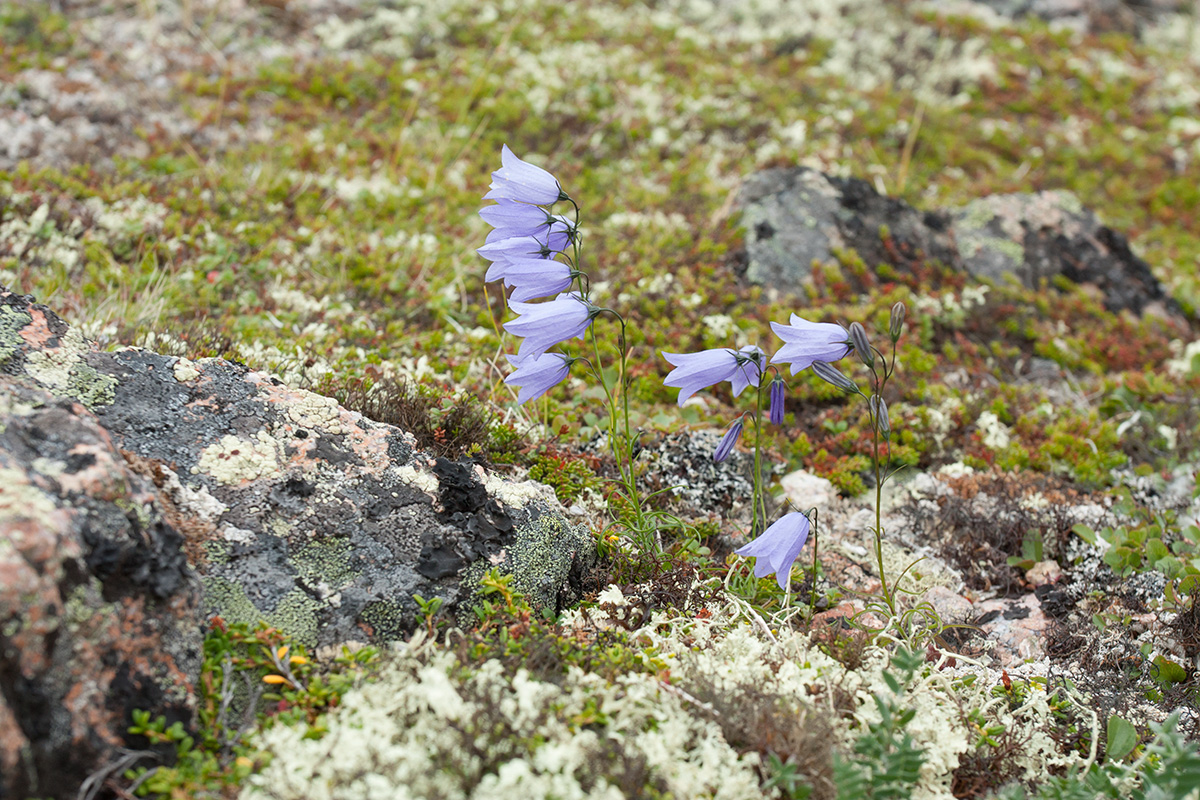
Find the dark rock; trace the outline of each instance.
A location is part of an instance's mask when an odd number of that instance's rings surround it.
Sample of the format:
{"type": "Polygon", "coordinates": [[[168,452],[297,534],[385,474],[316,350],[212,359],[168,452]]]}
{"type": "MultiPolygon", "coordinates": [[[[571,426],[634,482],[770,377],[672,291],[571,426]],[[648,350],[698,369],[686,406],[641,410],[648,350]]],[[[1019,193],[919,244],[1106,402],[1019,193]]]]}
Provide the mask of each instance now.
{"type": "MultiPolygon", "coordinates": [[[[839,250],[854,250],[871,270],[886,264],[895,272],[920,276],[931,275],[930,264],[967,272],[977,278],[1000,282],[1011,277],[1032,289],[1060,275],[1076,283],[1094,285],[1103,295],[1106,308],[1141,313],[1153,304],[1165,312],[1178,312],[1145,262],[1131,252],[1125,237],[1102,224],[1068,192],[1050,192],[990,196],[974,201],[961,209],[921,212],[898,200],[879,195],[867,182],[853,178],[835,178],[803,167],[767,169],[748,178],[737,197],[746,234],[746,279],[788,291],[799,290],[812,273],[812,263],[834,261],[839,250]]],[[[875,277],[846,275],[845,279],[861,290],[875,277]]]]}
{"type": "Polygon", "coordinates": [[[1132,253],[1124,236],[1103,225],[1069,193],[1049,191],[1032,194],[995,195],[981,198],[952,213],[954,232],[964,267],[974,276],[999,281],[1010,275],[1032,289],[1060,274],[1075,283],[1095,285],[1102,293],[1109,311],[1130,310],[1139,314],[1151,303],[1170,305],[1167,296],[1145,262],[1132,253]]]}
{"type": "MultiPolygon", "coordinates": [[[[1113,32],[1139,34],[1168,14],[1189,13],[1191,7],[1188,0],[974,0],[974,5],[988,9],[998,15],[1013,19],[1035,17],[1080,31],[1094,33],[1113,32]]],[[[943,0],[935,0],[929,5],[932,10],[944,5],[956,13],[962,13],[964,6],[960,3],[950,3],[943,0]]]]}
{"type": "Polygon", "coordinates": [[[463,612],[477,592],[479,576],[492,567],[508,573],[537,607],[559,610],[580,597],[581,575],[597,557],[590,533],[567,522],[550,488],[532,482],[514,483],[488,474],[479,466],[431,458],[417,451],[412,435],[348,411],[329,398],[285,387],[269,376],[217,358],[194,363],[137,349],[100,352],[46,308],[0,289],[0,519],[0,727],[0,765],[14,792],[61,796],[125,742],[129,713],[135,707],[190,721],[203,617],[215,614],[231,622],[268,622],[310,646],[397,639],[416,626],[415,594],[444,599],[448,610],[463,612]],[[96,701],[64,709],[64,698],[79,685],[96,701]],[[110,616],[107,626],[90,620],[102,606],[110,616]],[[72,632],[78,616],[97,631],[72,632]],[[109,690],[120,675],[121,699],[109,690]],[[46,772],[56,760],[66,769],[46,772]]]}
{"type": "Polygon", "coordinates": [[[202,624],[199,578],[186,562],[181,534],[166,520],[153,483],[130,464],[92,414],[77,402],[57,397],[22,380],[0,375],[0,777],[0,797],[73,797],[85,777],[118,755],[119,748],[144,749],[145,743],[128,734],[133,709],[148,709],[191,727],[195,710],[194,686],[201,658],[202,624]]]}
{"type": "Polygon", "coordinates": [[[857,251],[868,265],[887,263],[909,270],[913,264],[929,258],[957,266],[957,254],[945,219],[936,215],[924,215],[902,202],[881,196],[863,180],[836,178],[802,167],[769,169],[752,175],[743,185],[737,202],[742,209],[748,259],[746,276],[749,281],[796,290],[811,275],[813,263],[834,261],[834,251],[849,249],[857,251]],[[884,244],[883,231],[889,234],[891,248],[884,244]]]}

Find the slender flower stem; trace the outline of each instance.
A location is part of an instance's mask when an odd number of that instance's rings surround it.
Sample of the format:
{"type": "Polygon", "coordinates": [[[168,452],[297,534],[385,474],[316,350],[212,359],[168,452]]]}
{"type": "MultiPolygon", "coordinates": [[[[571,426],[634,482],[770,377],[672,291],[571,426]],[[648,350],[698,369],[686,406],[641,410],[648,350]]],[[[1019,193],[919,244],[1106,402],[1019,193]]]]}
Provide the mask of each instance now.
{"type": "Polygon", "coordinates": [[[761,453],[762,427],[761,421],[762,407],[763,381],[760,376],[756,394],[757,400],[754,418],[755,432],[753,488],[753,498],[754,506],[753,511],[752,534],[756,536],[762,533],[765,529],[767,516],[765,499],[762,484],[761,453]]]}
{"type": "Polygon", "coordinates": [[[813,551],[812,585],[810,591],[810,609],[809,620],[811,621],[815,616],[815,606],[816,600],[818,568],[819,564],[818,559],[818,524],[819,520],[818,515],[818,510],[814,507],[812,510],[812,529],[813,551]]]}

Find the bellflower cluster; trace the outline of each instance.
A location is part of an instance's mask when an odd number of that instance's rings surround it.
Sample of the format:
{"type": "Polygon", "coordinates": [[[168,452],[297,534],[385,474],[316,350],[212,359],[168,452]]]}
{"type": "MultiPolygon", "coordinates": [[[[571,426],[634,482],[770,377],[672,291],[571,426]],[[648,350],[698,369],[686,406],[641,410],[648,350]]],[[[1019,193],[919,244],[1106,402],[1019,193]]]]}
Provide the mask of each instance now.
{"type": "Polygon", "coordinates": [[[492,173],[493,180],[486,198],[497,202],[480,210],[480,216],[494,228],[478,252],[492,263],[484,279],[489,282],[501,280],[512,289],[509,307],[519,315],[503,326],[511,333],[524,339],[515,358],[508,358],[516,370],[505,381],[521,388],[517,398],[521,404],[535,399],[566,378],[575,359],[560,353],[547,358],[547,349],[573,338],[581,338],[599,311],[578,293],[568,293],[578,274],[570,264],[556,259],[578,239],[577,225],[561,215],[552,214],[544,206],[570,199],[550,172],[518,159],[506,145],[502,146],[502,168],[492,173]],[[556,296],[554,300],[535,304],[527,301],[556,296]]]}
{"type": "MultiPolygon", "coordinates": [[[[759,388],[757,410],[741,414],[726,431],[714,453],[714,461],[724,461],[733,450],[748,419],[755,425],[754,524],[751,530],[762,533],[735,553],[757,559],[753,574],[760,579],[774,572],[781,587],[786,590],[787,578],[801,550],[813,530],[808,515],[791,512],[766,528],[766,504],[761,482],[760,442],[763,405],[762,374],[767,367],[776,373],[769,383],[769,422],[777,427],[784,423],[787,382],[773,365],[789,365],[792,376],[810,368],[817,376],[842,389],[866,397],[856,383],[831,365],[853,352],[872,374],[872,391],[868,408],[875,439],[876,490],[888,477],[880,473],[879,438],[890,441],[890,422],[881,391],[895,364],[895,346],[903,326],[904,306],[898,302],[893,308],[889,331],[893,346],[890,360],[872,346],[862,325],[854,322],[848,329],[838,324],[810,322],[793,313],[788,324],[771,322],[772,329],[783,342],[766,367],[761,349],[754,347],[707,350],[692,354],[662,353],[674,367],[663,383],[680,389],[679,405],[699,390],[730,380],[735,398],[749,385],[759,388]]],[[[876,526],[877,552],[882,574],[881,529],[878,518],[876,526]]],[[[894,611],[894,593],[888,593],[886,579],[882,579],[886,604],[894,611]]]]}
{"type": "Polygon", "coordinates": [[[605,392],[609,408],[609,439],[621,473],[621,484],[635,516],[636,529],[650,542],[646,520],[636,488],[633,460],[633,440],[629,428],[626,322],[614,310],[598,307],[589,301],[589,277],[578,268],[580,247],[579,208],[552,174],[517,157],[505,144],[501,151],[502,167],[494,172],[486,199],[496,201],[478,213],[493,229],[477,252],[491,263],[484,281],[501,281],[511,289],[507,307],[517,315],[502,325],[507,332],[522,339],[515,356],[507,356],[514,371],[505,378],[507,385],[519,387],[517,401],[523,404],[540,397],[563,381],[577,361],[586,364],[605,392]],[[606,312],[620,324],[618,385],[611,386],[602,369],[593,321],[606,312]],[[589,331],[594,360],[551,350],[576,338],[583,339],[589,331]],[[551,208],[563,200],[573,208],[573,218],[553,212],[551,208]],[[624,433],[618,432],[618,397],[623,401],[624,433]]]}
{"type": "MultiPolygon", "coordinates": [[[[495,202],[479,212],[492,229],[478,253],[491,263],[484,278],[489,282],[502,281],[509,290],[508,305],[515,316],[502,327],[521,340],[515,355],[507,356],[512,369],[504,381],[518,389],[517,400],[523,404],[540,397],[565,380],[576,363],[584,363],[604,392],[608,408],[608,437],[620,474],[620,485],[626,505],[621,520],[646,549],[662,547],[654,520],[665,515],[644,511],[637,491],[634,455],[636,437],[630,432],[628,346],[626,323],[617,312],[591,303],[589,277],[580,267],[579,207],[550,172],[520,159],[505,144],[501,151],[501,168],[495,171],[485,199],[495,202]],[[607,313],[619,326],[617,375],[602,368],[594,321],[607,313]],[[591,357],[573,356],[565,347],[574,339],[590,340],[591,357]],[[553,210],[562,201],[570,204],[571,217],[553,210]]],[[[888,330],[892,345],[890,356],[873,347],[863,325],[811,322],[793,313],[787,324],[771,322],[771,328],[783,343],[770,358],[760,347],[717,348],[691,353],[662,352],[671,369],[663,384],[679,390],[677,400],[681,407],[698,392],[728,381],[734,398],[755,387],[756,405],[735,417],[712,454],[717,463],[730,457],[748,424],[754,427],[753,539],[735,552],[756,560],[752,573],[760,579],[774,573],[781,588],[787,591],[790,573],[808,539],[814,540],[814,581],[817,569],[815,516],[792,511],[769,525],[761,462],[763,425],[784,425],[788,383],[780,369],[788,365],[791,377],[811,368],[818,377],[843,390],[866,398],[873,436],[876,479],[876,551],[885,609],[896,614],[895,593],[883,572],[879,491],[888,476],[880,445],[890,448],[891,422],[882,392],[895,367],[896,349],[906,313],[903,304],[894,305],[888,330]],[[870,394],[832,365],[853,353],[870,374],[870,394]]]]}

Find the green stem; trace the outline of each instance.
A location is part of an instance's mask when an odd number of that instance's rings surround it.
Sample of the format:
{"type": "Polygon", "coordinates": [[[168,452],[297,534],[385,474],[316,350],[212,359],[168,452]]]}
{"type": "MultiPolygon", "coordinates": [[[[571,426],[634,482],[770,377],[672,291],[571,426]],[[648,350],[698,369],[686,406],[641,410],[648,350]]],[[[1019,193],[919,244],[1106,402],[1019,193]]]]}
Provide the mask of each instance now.
{"type": "Polygon", "coordinates": [[[812,585],[810,591],[810,613],[809,618],[810,622],[815,616],[815,610],[816,594],[818,574],[818,527],[819,517],[814,507],[812,524],[813,556],[812,585]]]}
{"type": "Polygon", "coordinates": [[[753,493],[753,511],[752,534],[757,536],[765,530],[767,517],[765,499],[762,484],[761,455],[761,431],[762,395],[763,391],[761,376],[756,394],[757,398],[754,420],[755,430],[753,493]]]}

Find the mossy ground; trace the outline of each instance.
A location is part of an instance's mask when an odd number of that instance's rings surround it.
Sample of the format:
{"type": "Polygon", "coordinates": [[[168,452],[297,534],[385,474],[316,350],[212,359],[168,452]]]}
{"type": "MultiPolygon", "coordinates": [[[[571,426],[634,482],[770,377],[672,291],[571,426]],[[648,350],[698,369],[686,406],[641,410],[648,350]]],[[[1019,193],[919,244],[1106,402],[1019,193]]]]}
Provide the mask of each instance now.
{"type": "MultiPolygon", "coordinates": [[[[513,342],[499,335],[505,307],[476,253],[487,231],[477,212],[502,145],[552,171],[583,208],[585,262],[600,300],[621,310],[633,327],[634,423],[654,433],[687,424],[721,428],[736,411],[726,387],[704,407],[677,411],[658,351],[776,343],[767,324],[791,313],[885,329],[891,304],[903,300],[911,309],[891,409],[897,461],[923,470],[952,462],[1044,474],[1082,491],[1106,490],[1117,466],[1158,473],[1195,461],[1200,437],[1200,365],[1179,360],[1200,310],[1200,102],[1195,20],[1177,19],[1143,37],[1059,31],[1035,20],[992,27],[970,18],[937,16],[906,5],[842,4],[867,21],[856,29],[818,13],[807,30],[767,3],[750,4],[742,18],[716,23],[670,2],[654,11],[631,0],[561,4],[507,0],[481,13],[474,2],[431,3],[402,23],[365,8],[358,20],[329,21],[306,40],[320,45],[254,63],[220,59],[177,75],[169,101],[210,137],[175,138],[155,129],[138,130],[145,154],[49,170],[21,164],[0,176],[0,281],[49,305],[106,345],[137,343],[191,357],[226,356],[396,420],[423,413],[427,448],[541,471],[567,504],[594,490],[610,468],[581,449],[603,422],[600,391],[575,378],[525,409],[503,382],[513,342]],[[1070,285],[978,287],[931,264],[920,278],[881,273],[865,295],[842,276],[871,273],[853,252],[821,267],[804,297],[782,297],[737,279],[741,233],[728,202],[740,179],[759,167],[800,164],[860,177],[919,208],[957,206],[991,193],[1065,189],[1128,237],[1190,321],[1107,313],[1092,292],[1070,285]],[[1015,377],[1035,357],[1061,368],[1068,395],[1015,377]],[[394,386],[392,407],[365,387],[394,386]],[[479,411],[456,411],[464,398],[480,398],[479,411]]],[[[812,380],[793,382],[784,434],[771,444],[779,461],[829,477],[846,494],[862,492],[871,439],[859,407],[812,380]]],[[[26,69],[63,70],[94,55],[79,26],[41,3],[0,3],[0,77],[19,98],[26,69]]],[[[170,12],[129,3],[130,18],[170,24],[170,12]]],[[[195,47],[218,35],[216,16],[199,16],[195,47]]],[[[697,551],[682,544],[674,551],[689,564],[697,551]]]]}

